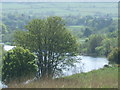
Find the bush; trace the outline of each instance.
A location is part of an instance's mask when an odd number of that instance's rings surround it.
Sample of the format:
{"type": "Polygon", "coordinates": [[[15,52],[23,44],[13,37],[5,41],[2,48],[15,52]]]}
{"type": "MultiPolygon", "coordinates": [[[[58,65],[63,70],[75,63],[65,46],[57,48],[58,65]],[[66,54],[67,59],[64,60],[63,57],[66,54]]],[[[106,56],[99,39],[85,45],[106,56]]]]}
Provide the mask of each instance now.
{"type": "Polygon", "coordinates": [[[9,81],[9,80],[22,77],[27,75],[34,74],[36,71],[35,59],[35,55],[28,50],[29,49],[24,49],[20,47],[17,47],[12,50],[8,51],[4,57],[3,58],[3,62],[2,75],[2,79],[5,80],[9,81]]]}
{"type": "Polygon", "coordinates": [[[114,48],[109,55],[108,58],[110,62],[111,63],[115,63],[120,64],[120,59],[119,61],[120,55],[120,49],[118,48],[114,48]]]}

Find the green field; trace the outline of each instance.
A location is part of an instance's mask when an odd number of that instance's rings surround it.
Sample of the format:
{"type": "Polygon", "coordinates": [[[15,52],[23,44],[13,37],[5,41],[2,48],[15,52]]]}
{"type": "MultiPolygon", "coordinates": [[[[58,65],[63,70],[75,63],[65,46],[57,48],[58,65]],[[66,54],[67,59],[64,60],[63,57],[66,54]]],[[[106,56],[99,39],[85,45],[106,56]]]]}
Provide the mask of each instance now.
{"type": "Polygon", "coordinates": [[[15,82],[14,83],[10,83],[8,86],[11,88],[118,88],[118,67],[110,67],[108,68],[104,68],[99,70],[95,70],[87,73],[76,74],[74,75],[61,78],[60,78],[53,80],[40,80],[33,82],[30,83],[25,85],[21,84],[17,83],[19,84],[16,83],[16,85],[14,84],[15,82]]]}
{"type": "Polygon", "coordinates": [[[98,15],[99,13],[110,14],[114,17],[115,17],[119,14],[117,14],[118,12],[117,7],[117,3],[103,3],[105,2],[101,3],[33,3],[27,2],[29,3],[2,3],[2,12],[5,13],[3,12],[8,13],[14,13],[18,12],[21,13],[19,12],[24,13],[33,14],[33,13],[37,15],[39,14],[40,15],[55,15],[59,16],[72,15],[79,15],[77,14],[84,15],[93,15],[97,14],[98,15]]]}
{"type": "Polygon", "coordinates": [[[84,28],[84,26],[68,26],[71,28],[77,28],[75,29],[80,28],[84,28]]]}

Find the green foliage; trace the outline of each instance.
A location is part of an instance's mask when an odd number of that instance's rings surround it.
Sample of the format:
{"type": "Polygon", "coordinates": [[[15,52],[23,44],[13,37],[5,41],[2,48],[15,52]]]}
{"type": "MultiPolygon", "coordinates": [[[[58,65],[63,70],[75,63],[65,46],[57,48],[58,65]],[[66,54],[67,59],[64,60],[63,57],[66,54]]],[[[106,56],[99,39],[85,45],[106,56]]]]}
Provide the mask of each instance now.
{"type": "Polygon", "coordinates": [[[92,32],[89,28],[86,28],[84,31],[83,36],[89,37],[87,36],[89,36],[93,33],[92,32]]]}
{"type": "Polygon", "coordinates": [[[35,59],[35,55],[28,50],[29,49],[24,49],[20,47],[17,47],[12,50],[8,51],[4,57],[3,56],[3,61],[2,74],[2,78],[3,80],[7,80],[8,81],[13,79],[18,78],[29,75],[30,74],[35,74],[36,70],[35,59]]]}
{"type": "Polygon", "coordinates": [[[100,47],[101,42],[103,39],[103,37],[99,35],[91,35],[88,42],[88,51],[87,52],[89,53],[98,55],[98,53],[96,49],[99,45],[100,47]]]}
{"type": "MultiPolygon", "coordinates": [[[[114,20],[116,12],[115,8],[110,8],[111,6],[116,7],[117,5],[117,3],[107,3],[103,4],[99,3],[83,3],[85,4],[79,3],[52,3],[54,4],[46,3],[29,3],[31,4],[25,3],[3,3],[3,6],[2,21],[5,26],[7,26],[7,33],[3,36],[3,40],[0,42],[5,42],[3,43],[9,42],[13,44],[13,39],[14,41],[13,35],[14,31],[18,31],[18,29],[25,31],[24,26],[25,25],[30,21],[33,19],[38,18],[45,18],[49,16],[55,16],[53,15],[61,16],[64,18],[67,25],[68,27],[69,25],[72,30],[73,34],[74,34],[78,37],[84,37],[83,32],[84,34],[84,30],[80,29],[79,26],[88,27],[94,33],[106,33],[115,31],[117,27],[117,20],[114,20]],[[72,26],[76,26],[78,27],[77,30],[74,30],[72,26]],[[105,10],[101,7],[106,7],[106,9],[105,10]],[[97,7],[98,8],[93,8],[93,7],[97,7]],[[103,12],[105,13],[102,13],[103,12]]],[[[88,37],[89,35],[88,33],[88,35],[86,34],[88,37]]],[[[5,30],[4,28],[3,32],[5,30]]]]}
{"type": "Polygon", "coordinates": [[[116,31],[111,33],[100,35],[99,34],[97,35],[98,34],[93,35],[93,34],[81,44],[80,48],[82,53],[86,53],[85,54],[87,53],[89,55],[93,55],[106,56],[107,57],[112,50],[114,48],[118,46],[118,37],[116,31]],[[110,36],[113,35],[114,34],[114,36],[110,36]]]}
{"type": "MultiPolygon", "coordinates": [[[[71,32],[75,35],[80,38],[83,37],[87,37],[94,33],[96,34],[98,33],[102,33],[115,32],[113,31],[117,30],[116,20],[112,20],[114,19],[109,15],[107,16],[103,14],[102,14],[98,16],[82,16],[78,14],[79,15],[68,15],[62,16],[65,20],[66,23],[71,30],[71,32]],[[105,16],[106,16],[105,18],[101,18],[105,16]],[[85,29],[87,26],[87,30],[85,29]]],[[[39,14],[39,17],[38,14],[32,14],[34,13],[27,14],[29,13],[22,13],[14,12],[12,13],[5,13],[4,17],[3,18],[3,22],[7,28],[7,32],[8,32],[10,33],[5,33],[5,35],[3,35],[3,41],[4,43],[7,42],[13,43],[14,37],[13,39],[13,35],[14,31],[18,31],[19,29],[24,31],[27,29],[24,29],[24,25],[25,25],[30,21],[35,18],[45,18],[46,16],[39,14]]],[[[50,13],[45,13],[48,14],[50,13]]]]}
{"type": "Polygon", "coordinates": [[[31,51],[36,53],[38,60],[38,66],[39,70],[38,73],[40,73],[41,77],[43,77],[47,76],[47,77],[51,76],[51,77],[55,74],[56,70],[61,70],[57,68],[58,65],[65,61],[63,58],[66,54],[67,53],[72,53],[70,54],[76,53],[78,48],[78,44],[75,37],[66,29],[64,22],[61,17],[54,16],[56,17],[49,17],[46,19],[35,19],[30,22],[29,23],[29,24],[25,26],[27,30],[28,31],[22,31],[16,32],[15,36],[15,40],[16,44],[22,46],[31,50],[31,51]]]}
{"type": "Polygon", "coordinates": [[[0,32],[0,34],[5,34],[6,33],[8,32],[7,27],[6,25],[0,22],[0,31],[3,31],[1,32],[3,33],[0,32]]]}
{"type": "Polygon", "coordinates": [[[2,62],[3,50],[3,45],[0,44],[0,81],[2,78],[2,62]]]}
{"type": "Polygon", "coordinates": [[[108,58],[110,62],[111,63],[115,63],[120,64],[120,49],[118,48],[114,48],[110,54],[109,54],[108,58]]]}
{"type": "Polygon", "coordinates": [[[108,56],[110,52],[111,52],[113,48],[117,47],[117,38],[104,38],[106,39],[102,40],[101,45],[102,49],[101,50],[101,54],[107,56],[108,56]]]}
{"type": "Polygon", "coordinates": [[[0,57],[2,57],[2,54],[3,46],[4,45],[0,44],[0,57]]]}

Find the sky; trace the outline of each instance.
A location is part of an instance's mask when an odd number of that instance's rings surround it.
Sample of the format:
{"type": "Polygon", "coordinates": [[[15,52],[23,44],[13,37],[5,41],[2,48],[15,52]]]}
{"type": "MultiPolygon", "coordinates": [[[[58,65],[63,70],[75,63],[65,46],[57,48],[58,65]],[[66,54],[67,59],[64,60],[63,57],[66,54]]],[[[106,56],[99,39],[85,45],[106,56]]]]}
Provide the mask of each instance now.
{"type": "Polygon", "coordinates": [[[0,2],[116,2],[120,1],[120,0],[0,0],[0,2]]]}

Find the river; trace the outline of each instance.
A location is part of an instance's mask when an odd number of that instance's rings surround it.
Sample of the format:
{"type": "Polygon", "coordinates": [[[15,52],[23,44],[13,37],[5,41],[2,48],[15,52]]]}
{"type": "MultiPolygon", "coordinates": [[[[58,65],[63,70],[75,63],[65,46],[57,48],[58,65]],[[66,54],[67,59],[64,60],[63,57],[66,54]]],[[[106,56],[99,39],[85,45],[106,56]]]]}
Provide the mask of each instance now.
{"type": "MultiPolygon", "coordinates": [[[[74,63],[75,67],[71,67],[71,66],[65,68],[67,69],[62,70],[63,73],[60,77],[72,75],[78,73],[84,72],[85,73],[90,71],[99,69],[104,67],[104,65],[108,65],[109,62],[108,62],[107,58],[101,57],[97,57],[85,56],[81,56],[77,55],[79,56],[74,56],[73,58],[78,60],[79,62],[74,63]]],[[[14,48],[14,46],[4,45],[4,49],[7,51],[13,48],[14,48]]],[[[4,85],[2,85],[1,81],[0,83],[0,87],[4,87],[4,85]]]]}
{"type": "Polygon", "coordinates": [[[63,72],[63,76],[67,76],[72,75],[78,73],[84,72],[85,73],[90,71],[99,69],[104,67],[104,65],[108,65],[109,62],[108,62],[107,58],[102,57],[98,57],[84,56],[75,56],[74,58],[80,61],[76,63],[74,63],[75,67],[66,67],[65,71],[64,69],[63,72]]]}

